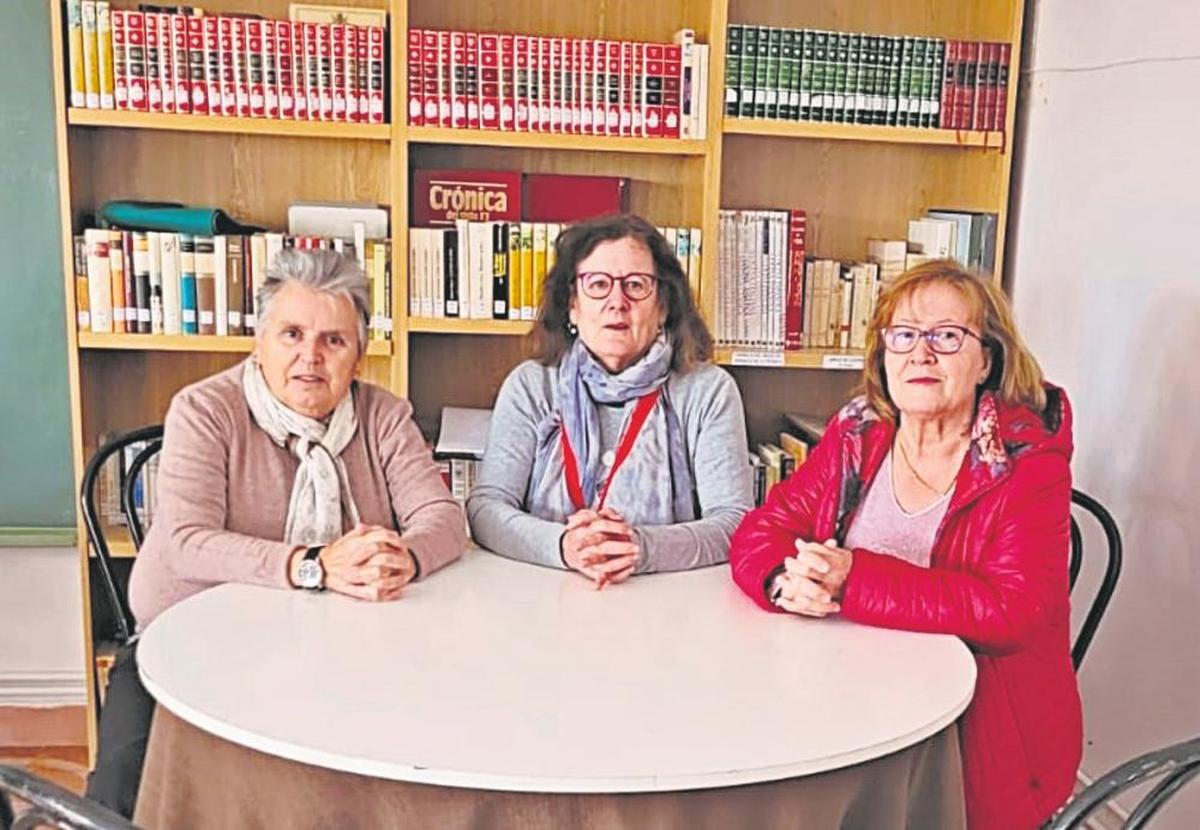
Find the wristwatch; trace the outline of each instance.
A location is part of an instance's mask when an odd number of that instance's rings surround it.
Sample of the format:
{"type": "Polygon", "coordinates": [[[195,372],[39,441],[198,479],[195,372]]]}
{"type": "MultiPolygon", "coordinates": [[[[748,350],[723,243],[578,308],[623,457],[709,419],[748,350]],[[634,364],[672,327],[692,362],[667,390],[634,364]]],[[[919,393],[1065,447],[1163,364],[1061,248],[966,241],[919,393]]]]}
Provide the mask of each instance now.
{"type": "Polygon", "coordinates": [[[324,546],[319,545],[308,547],[298,568],[298,587],[312,591],[323,591],[325,586],[325,570],[319,558],[324,546]]]}

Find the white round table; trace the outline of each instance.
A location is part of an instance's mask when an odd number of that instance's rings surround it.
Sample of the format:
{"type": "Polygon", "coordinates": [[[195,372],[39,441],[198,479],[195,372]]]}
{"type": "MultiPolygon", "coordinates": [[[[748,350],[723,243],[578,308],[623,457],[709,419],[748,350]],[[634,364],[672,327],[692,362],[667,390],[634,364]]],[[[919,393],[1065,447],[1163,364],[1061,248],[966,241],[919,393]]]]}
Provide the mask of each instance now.
{"type": "Polygon", "coordinates": [[[548,793],[631,793],[723,787],[802,776],[864,762],[918,743],[951,724],[971,701],[976,663],[957,638],[870,628],[835,619],[816,620],[762,612],[736,589],[726,567],[638,577],[598,592],[579,576],[471,550],[461,561],[408,588],[400,601],[374,605],[329,593],[311,594],[227,584],[192,596],[160,615],[143,633],[137,653],[143,683],[160,704],[184,721],[229,742],[293,761],[376,778],[477,789],[548,793]]]}

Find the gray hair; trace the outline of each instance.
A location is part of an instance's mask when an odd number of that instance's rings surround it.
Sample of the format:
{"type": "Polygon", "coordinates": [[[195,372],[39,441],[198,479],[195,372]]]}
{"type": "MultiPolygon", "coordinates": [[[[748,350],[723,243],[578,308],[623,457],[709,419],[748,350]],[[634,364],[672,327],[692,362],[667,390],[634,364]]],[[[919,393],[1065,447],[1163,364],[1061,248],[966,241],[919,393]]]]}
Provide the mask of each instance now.
{"type": "Polygon", "coordinates": [[[370,293],[368,280],[355,259],[331,250],[310,249],[306,250],[284,249],[277,253],[267,269],[266,277],[257,294],[257,308],[260,321],[268,317],[272,300],[285,283],[294,282],[324,294],[347,296],[353,302],[358,324],[358,347],[360,355],[367,349],[367,334],[370,311],[370,293]]]}

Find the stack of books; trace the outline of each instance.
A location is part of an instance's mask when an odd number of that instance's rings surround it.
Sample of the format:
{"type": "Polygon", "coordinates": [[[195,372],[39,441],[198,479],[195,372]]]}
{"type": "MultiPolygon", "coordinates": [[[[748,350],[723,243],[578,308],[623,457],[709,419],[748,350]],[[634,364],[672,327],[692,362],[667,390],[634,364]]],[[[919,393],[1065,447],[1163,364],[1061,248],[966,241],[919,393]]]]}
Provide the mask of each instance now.
{"type": "Polygon", "coordinates": [[[725,115],[732,117],[973,130],[1005,130],[1011,50],[1010,44],[733,24],[728,29],[725,75],[725,115]]]}
{"type": "Polygon", "coordinates": [[[256,118],[382,124],[385,120],[387,38],[384,27],[267,19],[257,15],[205,15],[203,11],[150,11],[113,9],[107,0],[67,0],[70,101],[72,107],[256,118]]]}
{"type": "Polygon", "coordinates": [[[680,30],[671,44],[506,33],[410,29],[408,33],[408,123],[449,128],[657,138],[704,138],[707,132],[706,101],[708,46],[696,43],[693,30],[680,30]]]}
{"type": "Polygon", "coordinates": [[[384,340],[392,337],[390,243],[386,240],[346,240],[268,233],[248,235],[197,235],[167,232],[89,229],[75,239],[74,267],[79,330],[100,333],[126,333],[180,335],[254,335],[257,326],[256,297],[274,254],[286,248],[328,248],[357,258],[370,282],[372,303],[369,338],[384,340]]]}

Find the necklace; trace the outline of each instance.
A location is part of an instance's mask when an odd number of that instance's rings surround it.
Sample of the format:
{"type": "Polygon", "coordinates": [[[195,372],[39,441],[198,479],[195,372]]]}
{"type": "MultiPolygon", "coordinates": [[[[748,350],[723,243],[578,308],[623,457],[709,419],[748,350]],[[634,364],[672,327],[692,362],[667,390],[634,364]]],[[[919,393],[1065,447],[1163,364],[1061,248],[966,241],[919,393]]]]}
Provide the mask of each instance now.
{"type": "Polygon", "coordinates": [[[954,486],[955,481],[953,478],[949,485],[943,490],[937,488],[930,484],[918,473],[909,457],[902,441],[898,434],[895,440],[895,444],[899,447],[902,458],[911,473],[918,482],[932,492],[942,496],[946,495],[954,486]]]}

